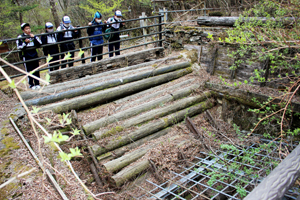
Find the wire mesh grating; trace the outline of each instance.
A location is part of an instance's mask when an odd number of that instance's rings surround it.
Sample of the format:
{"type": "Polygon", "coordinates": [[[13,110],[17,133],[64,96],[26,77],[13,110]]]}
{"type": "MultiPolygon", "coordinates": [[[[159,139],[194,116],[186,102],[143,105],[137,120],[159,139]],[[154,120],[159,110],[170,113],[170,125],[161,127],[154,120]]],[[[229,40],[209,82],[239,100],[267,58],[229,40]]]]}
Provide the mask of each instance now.
{"type": "MultiPolygon", "coordinates": [[[[193,163],[187,163],[190,167],[181,166],[182,170],[179,174],[170,170],[171,177],[162,184],[157,184],[147,178],[147,185],[142,189],[146,192],[134,199],[210,199],[227,199],[236,200],[241,199],[249,194],[277,165],[280,161],[278,154],[279,144],[273,141],[264,139],[259,143],[253,143],[252,145],[239,149],[228,146],[213,153],[200,152],[193,163]]],[[[293,188],[286,193],[284,198],[285,200],[296,199],[299,195],[299,189],[293,188]]],[[[281,148],[288,148],[291,150],[297,145],[282,144],[281,148]]]]}

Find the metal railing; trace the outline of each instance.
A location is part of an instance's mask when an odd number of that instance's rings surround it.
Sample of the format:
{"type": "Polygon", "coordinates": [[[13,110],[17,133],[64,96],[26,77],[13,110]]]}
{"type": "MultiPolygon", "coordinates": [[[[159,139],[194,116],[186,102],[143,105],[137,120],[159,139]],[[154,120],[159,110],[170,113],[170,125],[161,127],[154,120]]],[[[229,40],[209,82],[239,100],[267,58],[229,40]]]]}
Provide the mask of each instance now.
{"type": "MultiPolygon", "coordinates": [[[[125,50],[156,43],[162,48],[162,42],[165,40],[161,38],[164,31],[162,31],[162,26],[165,24],[161,22],[161,15],[156,16],[145,17],[141,18],[121,21],[123,23],[137,21],[149,19],[154,19],[159,18],[159,22],[152,25],[121,30],[113,32],[112,34],[119,33],[129,32],[145,28],[153,28],[158,27],[158,31],[144,35],[137,36],[119,40],[120,41],[105,42],[99,45],[89,46],[84,47],[82,44],[82,41],[94,37],[107,35],[112,33],[105,33],[91,36],[81,37],[81,30],[85,29],[92,27],[97,27],[97,25],[93,26],[75,27],[71,31],[79,30],[79,37],[70,40],[59,42],[54,43],[56,44],[60,44],[74,42],[78,41],[79,45],[79,49],[72,50],[68,52],[72,53],[79,52],[81,48],[81,50],[85,51],[92,48],[96,47],[105,46],[111,44],[133,40],[141,38],[145,38],[151,36],[158,35],[159,40],[152,41],[150,42],[132,46],[121,49],[100,54],[93,56],[84,57],[84,54],[80,59],[72,60],[55,65],[49,66],[45,68],[36,71],[41,71],[47,69],[49,69],[80,61],[85,64],[85,60],[104,55],[112,53],[124,51],[125,50]]],[[[46,60],[47,56],[42,56],[37,58],[26,61],[22,61],[11,63],[14,65],[18,65],[33,61],[46,60]]],[[[26,39],[21,37],[19,38],[12,38],[4,40],[0,40],[0,44],[2,42],[4,43],[15,42],[20,39],[26,39]]],[[[15,53],[19,53],[23,50],[13,50],[8,52],[0,53],[0,56],[6,56],[15,53]]],[[[53,56],[61,56],[67,53],[67,52],[62,52],[55,54],[50,55],[53,56]]],[[[44,33],[42,34],[36,34],[39,38],[40,36],[53,34],[54,33],[44,33]]],[[[18,77],[24,75],[23,73],[10,76],[12,78],[18,77]]],[[[39,46],[38,48],[48,47],[46,46],[51,46],[54,44],[47,44],[39,46]]],[[[60,33],[64,33],[66,31],[55,31],[56,34],[60,33]]],[[[33,47],[31,48],[27,48],[27,50],[33,49],[37,49],[37,47],[33,47]]],[[[8,68],[8,65],[2,65],[2,68],[8,68]]],[[[6,80],[4,78],[0,78],[0,81],[6,80]]],[[[109,23],[109,24],[120,23],[120,22],[109,23]]]]}

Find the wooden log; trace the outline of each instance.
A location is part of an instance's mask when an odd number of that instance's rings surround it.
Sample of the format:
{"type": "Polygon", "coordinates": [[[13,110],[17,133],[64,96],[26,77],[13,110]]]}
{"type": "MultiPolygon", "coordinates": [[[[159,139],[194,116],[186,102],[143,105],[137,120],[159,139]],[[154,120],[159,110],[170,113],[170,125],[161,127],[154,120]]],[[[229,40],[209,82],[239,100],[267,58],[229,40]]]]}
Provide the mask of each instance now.
{"type": "MultiPolygon", "coordinates": [[[[114,101],[116,104],[120,104],[131,100],[136,98],[139,97],[143,96],[147,94],[148,95],[153,93],[153,91],[158,90],[164,90],[162,89],[166,86],[162,85],[160,85],[155,87],[154,87],[140,92],[123,98],[118,100],[114,101]]],[[[185,81],[180,83],[184,84],[188,84],[189,83],[185,83],[187,82],[185,81]]],[[[166,90],[168,89],[172,89],[172,85],[171,87],[166,88],[166,90]]],[[[192,81],[196,79],[191,79],[191,81],[192,81]]]]}
{"type": "MultiPolygon", "coordinates": [[[[135,177],[150,167],[150,161],[148,160],[143,160],[139,162],[138,162],[131,166],[122,170],[112,177],[112,178],[117,186],[119,187],[120,186],[127,181],[135,177]]],[[[185,140],[183,141],[181,141],[178,145],[177,143],[177,147],[179,147],[183,145],[188,141],[185,140]]],[[[176,139],[176,137],[172,138],[175,139],[176,139]]]]}
{"type": "Polygon", "coordinates": [[[123,170],[117,174],[113,176],[112,177],[112,178],[115,182],[116,186],[120,186],[124,183],[129,179],[136,176],[148,168],[150,164],[148,160],[143,160],[123,170]]]}
{"type": "MultiPolygon", "coordinates": [[[[195,79],[191,79],[184,81],[169,87],[164,89],[162,89],[156,92],[152,92],[155,90],[157,90],[157,87],[165,87],[163,86],[158,86],[142,92],[130,96],[140,97],[144,95],[142,94],[148,94],[143,97],[133,101],[127,103],[116,109],[117,110],[126,108],[132,106],[130,105],[138,104],[144,102],[149,99],[156,97],[166,92],[168,92],[175,89],[180,88],[190,83],[194,82],[195,79]]],[[[126,97],[126,99],[130,99],[128,98],[126,97]]]]}
{"type": "Polygon", "coordinates": [[[59,70],[52,71],[49,73],[51,77],[51,82],[54,83],[77,79],[85,76],[100,73],[107,70],[107,68],[119,68],[137,64],[142,63],[148,60],[157,58],[163,53],[164,49],[163,47],[159,47],[155,48],[130,53],[110,58],[105,58],[99,61],[88,63],[59,70]]]}
{"type": "Polygon", "coordinates": [[[105,167],[107,171],[111,173],[119,170],[133,162],[137,160],[146,154],[148,150],[152,148],[153,146],[154,145],[150,145],[148,146],[143,148],[139,148],[139,149],[125,155],[121,157],[104,164],[105,167]]]}
{"type": "MultiPolygon", "coordinates": [[[[119,157],[126,153],[128,151],[138,147],[139,146],[140,146],[151,140],[156,139],[162,136],[167,134],[170,130],[170,128],[167,128],[148,136],[129,144],[129,145],[124,146],[115,150],[104,154],[99,156],[97,159],[100,161],[98,162],[104,163],[108,161],[119,157]]],[[[100,147],[98,144],[97,146],[93,146],[92,148],[96,150],[100,147]]]]}
{"type": "Polygon", "coordinates": [[[102,91],[97,92],[87,95],[80,97],[75,98],[70,100],[57,103],[50,105],[45,106],[40,109],[41,112],[47,110],[51,110],[57,113],[62,113],[67,112],[73,110],[78,110],[82,109],[103,103],[113,99],[120,98],[120,97],[144,90],[157,85],[162,84],[169,81],[180,77],[192,72],[192,70],[190,67],[185,69],[172,72],[143,80],[123,85],[119,87],[109,89],[102,91]]]}
{"type": "MultiPolygon", "coordinates": [[[[235,22],[240,18],[238,17],[214,17],[206,16],[202,16],[197,18],[197,23],[198,25],[213,26],[234,26],[235,22]]],[[[243,18],[242,20],[243,22],[256,20],[257,21],[261,21],[264,23],[271,20],[273,21],[276,20],[279,22],[279,21],[285,25],[287,25],[296,20],[294,19],[296,18],[289,18],[277,19],[273,18],[257,17],[251,17],[247,18],[243,18]]]]}
{"type": "MultiPolygon", "coordinates": [[[[108,162],[104,164],[104,166],[108,172],[112,173],[117,171],[123,168],[133,162],[137,160],[143,156],[151,149],[158,145],[161,142],[155,142],[157,143],[152,143],[142,148],[137,149],[123,156],[108,162]]],[[[172,141],[178,138],[180,136],[175,136],[171,138],[169,138],[169,141],[172,141]]]]}
{"type": "MultiPolygon", "coordinates": [[[[187,96],[191,94],[197,86],[198,85],[193,85],[189,87],[182,89],[178,91],[173,94],[168,95],[140,105],[139,106],[130,108],[126,110],[107,117],[102,118],[86,125],[83,127],[85,131],[86,134],[89,134],[95,131],[101,127],[104,127],[111,123],[112,123],[126,119],[131,118],[129,117],[135,116],[141,113],[152,109],[164,103],[175,101],[179,99],[187,96]]],[[[96,140],[98,140],[102,138],[104,138],[105,134],[106,133],[96,132],[92,134],[96,140]]]]}
{"type": "MultiPolygon", "coordinates": [[[[165,116],[177,111],[178,111],[191,106],[202,101],[203,101],[211,96],[211,92],[206,92],[202,95],[200,95],[193,97],[186,98],[178,101],[171,105],[167,106],[163,108],[158,108],[149,112],[143,114],[132,118],[125,122],[121,125],[123,129],[125,129],[152,120],[156,118],[165,116]]],[[[92,134],[99,139],[103,138],[107,135],[106,132],[96,132],[92,134]]]]}
{"type": "MultiPolygon", "coordinates": [[[[217,95],[221,96],[227,99],[228,100],[235,100],[242,104],[257,108],[260,108],[261,106],[253,102],[252,99],[255,98],[261,103],[268,101],[269,97],[269,96],[262,94],[252,92],[239,89],[219,84],[214,83],[206,82],[205,87],[211,90],[218,92],[217,95]]],[[[300,103],[293,102],[291,103],[294,112],[300,112],[300,103]]],[[[274,99],[273,101],[274,103],[278,103],[282,100],[278,99],[274,99]]]]}
{"type": "Polygon", "coordinates": [[[81,87],[83,83],[86,85],[91,83],[103,81],[108,77],[111,79],[115,79],[113,78],[125,76],[130,73],[131,70],[135,70],[135,72],[139,70],[145,70],[153,68],[152,65],[156,64],[157,63],[161,63],[168,60],[178,59],[178,56],[175,57],[172,57],[168,58],[160,59],[144,63],[127,67],[122,68],[109,71],[98,74],[93,75],[84,77],[82,78],[64,82],[50,85],[45,87],[41,92],[36,92],[28,90],[28,91],[21,92],[21,95],[24,100],[26,100],[47,94],[55,93],[58,92],[71,89],[77,87],[81,87]]]}
{"type": "Polygon", "coordinates": [[[84,95],[105,89],[132,82],[153,76],[166,73],[180,69],[182,69],[190,66],[190,63],[186,62],[182,62],[184,63],[181,63],[165,67],[158,69],[152,70],[152,69],[142,73],[131,76],[125,77],[118,79],[111,80],[107,82],[102,82],[89,85],[71,90],[66,91],[52,95],[50,95],[36,99],[29,100],[25,102],[27,106],[36,105],[43,105],[59,101],[64,99],[71,98],[78,96],[84,95]]]}
{"type": "Polygon", "coordinates": [[[189,116],[193,116],[202,112],[212,107],[216,103],[210,100],[206,101],[198,104],[188,108],[184,109],[166,117],[162,118],[155,122],[146,124],[142,126],[137,130],[124,136],[121,136],[116,139],[111,141],[107,144],[102,147],[99,146],[99,148],[94,148],[95,154],[97,156],[113,150],[140,139],[157,132],[165,128],[184,120],[185,117],[189,116]]]}

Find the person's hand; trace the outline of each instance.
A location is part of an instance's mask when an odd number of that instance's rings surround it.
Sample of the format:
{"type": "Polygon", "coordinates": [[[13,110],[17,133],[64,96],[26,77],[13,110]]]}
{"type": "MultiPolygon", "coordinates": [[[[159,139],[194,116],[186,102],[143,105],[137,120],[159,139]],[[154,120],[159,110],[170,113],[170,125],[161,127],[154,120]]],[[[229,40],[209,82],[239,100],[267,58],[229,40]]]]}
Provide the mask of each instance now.
{"type": "Polygon", "coordinates": [[[29,38],[25,39],[25,43],[29,43],[31,41],[28,39],[29,38]]]}
{"type": "Polygon", "coordinates": [[[89,21],[88,26],[91,26],[93,24],[90,22],[89,21]]]}
{"type": "Polygon", "coordinates": [[[33,39],[34,35],[35,34],[30,33],[30,37],[32,37],[33,39]]]}
{"type": "Polygon", "coordinates": [[[124,27],[125,23],[125,22],[123,22],[122,24],[124,27]]]}
{"type": "Polygon", "coordinates": [[[103,23],[107,23],[106,19],[105,21],[104,19],[103,23]]]}

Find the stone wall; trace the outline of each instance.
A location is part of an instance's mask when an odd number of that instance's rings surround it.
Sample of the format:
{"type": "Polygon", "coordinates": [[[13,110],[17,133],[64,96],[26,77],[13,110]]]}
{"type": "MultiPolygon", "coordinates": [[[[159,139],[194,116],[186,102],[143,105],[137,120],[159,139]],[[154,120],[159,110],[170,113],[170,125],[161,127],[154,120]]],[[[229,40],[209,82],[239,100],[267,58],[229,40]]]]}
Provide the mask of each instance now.
{"type": "MultiPolygon", "coordinates": [[[[231,70],[230,68],[234,63],[234,59],[229,57],[228,55],[230,51],[235,51],[236,46],[230,44],[214,43],[209,39],[207,37],[210,33],[217,41],[219,37],[223,39],[227,36],[226,30],[233,28],[228,27],[227,28],[221,27],[185,27],[177,26],[166,29],[165,37],[167,42],[165,48],[170,47],[174,49],[186,49],[190,50],[193,48],[199,51],[201,67],[206,69],[210,74],[225,77],[223,78],[235,79],[239,81],[250,80],[248,79],[252,76],[255,69],[262,69],[264,66],[264,64],[259,62],[255,62],[251,65],[242,64],[237,70],[231,70]]],[[[260,83],[254,82],[255,85],[260,83]]]]}
{"type": "Polygon", "coordinates": [[[164,53],[164,48],[160,47],[154,48],[149,49],[122,55],[110,58],[106,58],[102,60],[85,64],[79,66],[75,66],[55,71],[50,72],[51,79],[51,83],[63,82],[68,80],[72,80],[87,76],[87,75],[91,75],[100,73],[104,71],[125,67],[130,65],[134,65],[145,62],[155,59],[163,57],[164,53]]]}

